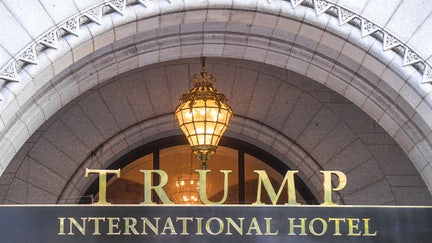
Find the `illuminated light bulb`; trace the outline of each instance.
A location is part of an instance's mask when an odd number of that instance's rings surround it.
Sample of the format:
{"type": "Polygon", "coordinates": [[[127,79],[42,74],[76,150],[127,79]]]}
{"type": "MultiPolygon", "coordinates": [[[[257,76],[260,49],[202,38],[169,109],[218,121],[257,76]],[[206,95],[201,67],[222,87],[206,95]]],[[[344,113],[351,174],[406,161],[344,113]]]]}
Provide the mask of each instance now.
{"type": "Polygon", "coordinates": [[[186,111],[185,116],[187,122],[191,122],[193,117],[191,112],[187,112],[186,111]]]}

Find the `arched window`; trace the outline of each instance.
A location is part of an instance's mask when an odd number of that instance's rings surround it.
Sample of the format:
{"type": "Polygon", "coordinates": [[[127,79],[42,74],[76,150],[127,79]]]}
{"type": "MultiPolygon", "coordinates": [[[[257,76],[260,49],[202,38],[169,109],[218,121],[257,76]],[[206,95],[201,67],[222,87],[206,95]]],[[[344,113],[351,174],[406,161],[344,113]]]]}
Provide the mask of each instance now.
{"type": "MultiPolygon", "coordinates": [[[[168,183],[163,187],[170,200],[178,204],[201,204],[198,195],[198,174],[194,169],[200,169],[200,161],[196,159],[185,139],[181,136],[177,136],[159,140],[145,145],[132,151],[111,165],[109,169],[116,169],[121,168],[121,178],[109,178],[107,185],[107,201],[116,204],[138,204],[144,200],[143,173],[139,170],[146,170],[159,169],[165,171],[168,175],[168,183]]],[[[258,175],[253,170],[265,170],[275,190],[280,187],[286,172],[289,168],[283,163],[268,153],[250,144],[234,139],[225,137],[221,142],[216,153],[208,163],[210,171],[207,175],[207,196],[210,201],[220,201],[223,195],[224,175],[219,170],[231,170],[228,181],[228,197],[224,204],[250,204],[256,201],[257,195],[258,175]]],[[[297,193],[297,201],[302,204],[316,204],[317,202],[311,192],[297,176],[295,182],[297,193]]],[[[97,195],[98,185],[97,179],[89,188],[83,198],[89,198],[88,195],[97,195]]],[[[266,191],[262,190],[261,201],[268,204],[272,204],[266,191]]],[[[282,194],[279,198],[279,205],[287,202],[287,190],[284,189],[282,194]]],[[[154,176],[153,183],[158,185],[159,181],[158,176],[154,176]]],[[[153,201],[158,202],[157,196],[153,194],[153,201]]],[[[86,203],[83,199],[82,203],[86,203]]]]}

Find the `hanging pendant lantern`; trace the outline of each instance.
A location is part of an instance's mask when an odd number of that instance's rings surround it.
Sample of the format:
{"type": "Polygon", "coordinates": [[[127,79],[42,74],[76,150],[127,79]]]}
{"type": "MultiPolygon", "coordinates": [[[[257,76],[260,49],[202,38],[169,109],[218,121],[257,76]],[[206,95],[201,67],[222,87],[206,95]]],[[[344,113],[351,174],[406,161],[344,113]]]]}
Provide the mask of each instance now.
{"type": "Polygon", "coordinates": [[[193,88],[181,97],[180,102],[176,109],[175,114],[181,129],[185,135],[193,151],[202,162],[202,169],[207,168],[207,161],[216,151],[219,141],[226,130],[233,114],[232,110],[228,104],[225,95],[213,88],[213,84],[215,80],[214,76],[208,73],[205,68],[205,57],[201,57],[202,68],[200,73],[195,74],[192,78],[193,88]]]}

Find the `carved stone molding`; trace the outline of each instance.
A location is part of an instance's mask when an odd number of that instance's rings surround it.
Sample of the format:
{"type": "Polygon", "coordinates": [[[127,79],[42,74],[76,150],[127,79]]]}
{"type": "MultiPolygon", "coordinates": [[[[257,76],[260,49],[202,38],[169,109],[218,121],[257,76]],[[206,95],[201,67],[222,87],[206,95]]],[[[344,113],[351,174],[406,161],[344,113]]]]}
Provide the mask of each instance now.
{"type": "MultiPolygon", "coordinates": [[[[91,7],[67,19],[46,32],[25,48],[15,57],[0,69],[0,77],[2,86],[13,85],[12,82],[20,82],[20,72],[26,64],[38,65],[38,54],[48,49],[57,49],[57,40],[71,34],[79,37],[78,33],[81,26],[93,22],[101,25],[101,18],[105,15],[116,13],[123,15],[126,8],[141,5],[146,8],[152,4],[158,4],[154,1],[146,0],[101,0],[101,3],[91,7]],[[38,46],[44,46],[48,48],[35,48],[38,46]],[[108,8],[114,11],[104,11],[108,8]],[[63,33],[60,37],[59,33],[63,33]]],[[[372,35],[377,32],[383,33],[384,38],[377,38],[382,44],[383,51],[387,51],[395,48],[403,48],[403,52],[396,52],[403,57],[403,66],[408,66],[415,65],[416,69],[422,76],[422,83],[432,83],[432,66],[414,50],[383,28],[371,21],[352,11],[341,6],[334,2],[325,0],[289,0],[293,9],[297,9],[301,4],[302,7],[313,8],[317,16],[326,13],[333,17],[338,18],[340,26],[350,23],[360,29],[362,38],[372,35]],[[360,25],[353,23],[359,21],[360,25]]],[[[277,0],[272,1],[268,0],[266,3],[271,4],[277,0]]],[[[164,0],[168,3],[171,4],[171,0],[164,0]]],[[[0,98],[3,90],[1,86],[0,98]]],[[[287,0],[278,0],[281,1],[289,1],[287,0]]]]}

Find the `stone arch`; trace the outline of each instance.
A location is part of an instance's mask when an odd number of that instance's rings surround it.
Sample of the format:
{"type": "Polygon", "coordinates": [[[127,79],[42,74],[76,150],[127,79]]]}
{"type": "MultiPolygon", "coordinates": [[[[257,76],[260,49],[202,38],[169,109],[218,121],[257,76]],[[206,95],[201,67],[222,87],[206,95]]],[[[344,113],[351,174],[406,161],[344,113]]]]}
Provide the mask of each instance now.
{"type": "MultiPolygon", "coordinates": [[[[82,174],[85,174],[85,168],[102,169],[107,168],[112,164],[122,157],[126,155],[131,151],[138,148],[143,145],[153,142],[158,139],[180,134],[177,127],[172,122],[173,114],[168,114],[156,118],[150,119],[134,125],[120,132],[107,141],[91,154],[73,174],[60,195],[57,202],[68,203],[76,202],[76,199],[85,194],[84,193],[95,180],[83,180],[82,174]],[[153,129],[157,126],[160,129],[153,129]]],[[[287,166],[297,168],[306,166],[311,169],[300,173],[301,178],[307,183],[315,195],[322,197],[322,192],[320,187],[316,187],[322,182],[317,174],[321,168],[317,162],[305,151],[298,145],[275,130],[269,128],[260,135],[277,138],[279,143],[277,147],[270,143],[271,139],[264,141],[254,141],[255,145],[271,148],[272,153],[284,160],[287,166]],[[283,147],[284,152],[276,150],[283,147]]],[[[241,126],[245,124],[255,129],[261,130],[262,124],[246,118],[241,118],[234,121],[234,126],[241,126]]],[[[252,141],[256,138],[251,136],[251,134],[240,134],[236,132],[229,132],[231,136],[244,141],[252,141]]]]}
{"type": "MultiPolygon", "coordinates": [[[[319,172],[321,168],[329,170],[342,169],[352,177],[354,182],[341,195],[345,203],[406,204],[425,203],[429,195],[422,183],[393,182],[403,179],[420,180],[418,173],[398,146],[374,121],[337,93],[301,75],[266,64],[245,60],[221,58],[208,59],[209,71],[217,71],[221,91],[227,94],[236,113],[227,135],[252,144],[268,151],[294,169],[299,169],[303,180],[319,199],[321,180],[319,172]],[[416,197],[405,197],[407,187],[416,193],[416,197]],[[238,92],[243,92],[243,96],[235,96],[238,92]],[[386,161],[394,158],[390,166],[386,161]],[[376,139],[371,144],[367,139],[376,139]],[[377,197],[376,188],[381,191],[377,197]],[[361,121],[356,125],[352,120],[361,121]],[[245,104],[254,105],[250,109],[245,104]]],[[[79,197],[88,182],[82,178],[83,167],[104,168],[124,154],[138,146],[166,136],[172,136],[180,133],[174,121],[172,112],[177,98],[187,89],[187,81],[195,70],[199,70],[198,58],[169,61],[132,70],[93,87],[72,101],[58,112],[36,132],[14,159],[4,175],[12,180],[4,197],[5,202],[21,203],[44,202],[51,203],[79,197]],[[44,173],[43,179],[37,176],[44,173]]]]}
{"type": "MultiPolygon", "coordinates": [[[[39,66],[27,66],[24,70],[28,80],[20,82],[24,89],[10,86],[11,95],[16,92],[17,96],[12,99],[4,98],[8,103],[2,117],[4,124],[4,136],[2,140],[3,169],[16,153],[34,132],[60,109],[89,88],[111,77],[135,68],[159,62],[204,55],[254,60],[293,70],[305,75],[335,90],[359,106],[384,127],[410,157],[430,189],[430,169],[428,155],[430,151],[430,142],[427,137],[430,133],[429,105],[428,100],[423,98],[429,91],[428,87],[422,86],[419,81],[425,79],[414,67],[400,68],[407,58],[398,56],[395,52],[381,52],[381,44],[368,35],[363,39],[361,31],[350,25],[339,26],[337,20],[329,16],[319,19],[314,19],[306,16],[315,11],[302,6],[291,12],[280,5],[263,7],[259,1],[260,12],[251,11],[247,5],[229,5],[217,9],[193,7],[191,11],[184,11],[184,5],[170,5],[169,11],[161,15],[139,16],[128,8],[123,11],[125,17],[119,18],[108,27],[114,32],[105,30],[106,26],[84,29],[79,40],[68,37],[57,41],[58,51],[40,56],[39,66]],[[156,50],[134,54],[139,38],[143,38],[141,44],[146,45],[149,50],[156,45],[156,50]],[[276,26],[282,18],[299,26],[296,30],[286,29],[286,25],[276,26]],[[227,19],[234,14],[245,13],[245,21],[227,19]],[[119,39],[112,44],[95,51],[96,44],[103,46],[104,42],[114,40],[114,36],[119,39]],[[292,35],[305,42],[299,43],[286,41],[283,37],[292,35]],[[352,60],[351,53],[364,53],[359,60],[352,60]],[[346,49],[330,45],[334,42],[345,43],[346,49]],[[184,23],[188,13],[194,13],[190,23],[184,23]],[[218,33],[229,25],[233,30],[228,33],[218,33]],[[189,38],[181,39],[184,43],[177,43],[181,38],[175,34],[185,34],[189,38]],[[337,64],[323,58],[333,55],[337,64]],[[323,75],[328,71],[324,67],[333,67],[331,74],[323,75]],[[249,24],[249,32],[245,33],[240,30],[249,24]],[[154,26],[148,23],[158,23],[159,31],[155,31],[154,26]],[[245,46],[244,53],[239,53],[239,46],[245,46]],[[91,71],[97,71],[97,78],[92,77],[95,72],[91,71]],[[71,60],[70,51],[76,59],[71,60]],[[279,29],[280,38],[275,35],[279,29]],[[303,45],[295,50],[296,45],[303,45]],[[206,34],[200,36],[200,31],[206,34]],[[210,39],[212,43],[205,43],[210,39]],[[93,65],[82,66],[89,63],[93,65]],[[322,30],[325,25],[326,31],[322,30]]],[[[253,10],[258,9],[255,4],[253,10]]]]}

